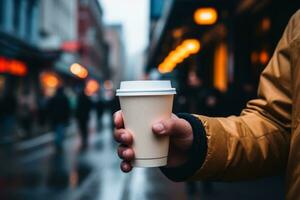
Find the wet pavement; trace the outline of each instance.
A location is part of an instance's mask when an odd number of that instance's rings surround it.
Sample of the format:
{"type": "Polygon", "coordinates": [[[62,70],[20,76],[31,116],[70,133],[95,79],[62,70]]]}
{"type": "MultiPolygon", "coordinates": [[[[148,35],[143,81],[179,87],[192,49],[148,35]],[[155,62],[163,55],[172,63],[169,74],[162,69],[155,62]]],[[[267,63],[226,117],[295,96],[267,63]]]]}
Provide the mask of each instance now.
{"type": "Polygon", "coordinates": [[[259,181],[231,183],[190,183],[188,187],[183,183],[175,183],[168,180],[156,168],[146,169],[139,168],[128,174],[122,173],[119,168],[119,160],[115,152],[117,146],[112,140],[112,132],[109,126],[109,119],[107,115],[104,119],[104,125],[102,130],[97,132],[95,126],[95,120],[91,123],[90,140],[89,142],[90,146],[88,150],[84,152],[80,152],[80,139],[78,135],[74,134],[66,138],[62,152],[57,152],[52,143],[44,145],[24,154],[17,156],[9,152],[2,152],[2,156],[0,168],[0,200],[13,199],[28,199],[33,200],[37,199],[66,200],[147,200],[154,200],[173,199],[177,200],[194,199],[202,199],[206,200],[219,199],[275,199],[283,199],[283,182],[280,177],[264,179],[259,181]]]}

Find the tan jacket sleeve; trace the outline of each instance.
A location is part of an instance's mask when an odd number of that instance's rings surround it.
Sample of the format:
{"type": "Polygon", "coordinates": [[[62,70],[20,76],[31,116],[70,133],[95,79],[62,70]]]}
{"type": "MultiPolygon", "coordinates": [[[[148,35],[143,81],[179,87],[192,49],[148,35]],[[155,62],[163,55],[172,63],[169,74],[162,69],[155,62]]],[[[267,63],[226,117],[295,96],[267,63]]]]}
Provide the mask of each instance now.
{"type": "Polygon", "coordinates": [[[191,177],[193,179],[236,180],[270,175],[282,172],[286,165],[289,149],[291,125],[292,85],[291,72],[292,62],[290,60],[292,42],[298,37],[299,27],[295,32],[295,26],[299,26],[300,20],[300,12],[298,11],[291,19],[269,63],[261,75],[258,93],[258,99],[250,101],[239,117],[233,116],[226,118],[213,118],[196,115],[202,122],[205,128],[208,148],[206,157],[204,162],[200,169],[191,177]]]}

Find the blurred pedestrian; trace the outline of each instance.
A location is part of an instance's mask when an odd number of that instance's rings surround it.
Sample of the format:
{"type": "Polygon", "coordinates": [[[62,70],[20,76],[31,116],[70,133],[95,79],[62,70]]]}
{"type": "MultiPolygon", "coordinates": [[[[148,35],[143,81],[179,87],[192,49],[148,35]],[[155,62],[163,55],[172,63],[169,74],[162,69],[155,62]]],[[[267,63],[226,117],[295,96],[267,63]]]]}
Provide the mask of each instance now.
{"type": "Polygon", "coordinates": [[[63,87],[59,87],[56,93],[49,101],[48,107],[49,117],[53,130],[54,128],[55,134],[55,145],[58,151],[62,150],[63,141],[64,139],[65,129],[69,121],[70,115],[70,104],[68,99],[64,93],[64,91],[63,87]]]}
{"type": "MultiPolygon", "coordinates": [[[[160,169],[170,179],[176,181],[199,180],[215,180],[232,181],[252,179],[281,174],[285,173],[287,186],[286,199],[291,200],[300,200],[300,111],[299,107],[300,97],[300,54],[300,9],[291,19],[269,63],[261,74],[257,100],[250,100],[240,116],[220,117],[209,117],[201,115],[193,115],[185,113],[174,115],[169,119],[153,124],[152,131],[158,137],[170,136],[170,149],[168,157],[168,165],[160,169]]],[[[118,154],[123,160],[121,168],[125,173],[132,170],[131,162],[134,158],[135,151],[130,147],[134,139],[129,129],[125,130],[121,110],[114,115],[116,128],[114,136],[116,140],[121,143],[118,154]]]]}
{"type": "Polygon", "coordinates": [[[105,108],[105,104],[102,98],[99,98],[95,105],[97,114],[98,127],[97,128],[100,133],[102,128],[103,127],[102,120],[103,115],[105,108]]]}
{"type": "Polygon", "coordinates": [[[33,135],[32,132],[33,119],[35,107],[35,104],[33,96],[30,92],[29,89],[25,89],[22,93],[19,98],[19,115],[20,123],[22,128],[25,133],[25,138],[29,138],[33,135]]]}
{"type": "Polygon", "coordinates": [[[38,124],[41,129],[41,131],[44,131],[45,129],[46,124],[48,117],[48,103],[49,99],[44,95],[41,93],[40,93],[37,98],[38,113],[38,124]]]}
{"type": "Polygon", "coordinates": [[[82,90],[79,95],[78,98],[77,102],[76,115],[77,120],[80,132],[82,144],[81,149],[84,150],[88,147],[88,125],[90,117],[90,112],[92,108],[92,102],[90,98],[85,94],[84,90],[82,90]]]}

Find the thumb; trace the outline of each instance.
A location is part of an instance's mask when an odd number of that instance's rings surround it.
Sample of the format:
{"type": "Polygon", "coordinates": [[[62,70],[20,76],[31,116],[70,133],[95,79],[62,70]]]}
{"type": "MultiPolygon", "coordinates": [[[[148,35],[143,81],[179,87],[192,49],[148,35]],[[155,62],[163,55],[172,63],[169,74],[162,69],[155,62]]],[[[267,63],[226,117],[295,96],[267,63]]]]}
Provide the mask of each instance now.
{"type": "Polygon", "coordinates": [[[169,119],[161,121],[157,123],[153,124],[152,129],[153,133],[159,136],[172,136],[178,138],[185,138],[189,136],[190,136],[192,130],[191,126],[186,120],[179,118],[175,115],[171,115],[173,116],[169,119]]]}

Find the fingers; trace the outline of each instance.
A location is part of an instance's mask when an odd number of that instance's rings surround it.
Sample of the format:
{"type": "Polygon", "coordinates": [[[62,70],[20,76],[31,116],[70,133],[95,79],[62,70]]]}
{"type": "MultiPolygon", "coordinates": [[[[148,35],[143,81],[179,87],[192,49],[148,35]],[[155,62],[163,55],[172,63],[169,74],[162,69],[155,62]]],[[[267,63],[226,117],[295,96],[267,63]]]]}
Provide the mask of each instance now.
{"type": "Polygon", "coordinates": [[[120,145],[118,149],[118,156],[122,159],[124,160],[121,162],[120,167],[123,172],[127,173],[131,171],[133,167],[132,168],[131,162],[134,158],[134,152],[131,148],[121,145],[120,145]]]}
{"type": "Polygon", "coordinates": [[[122,115],[121,111],[119,111],[114,114],[114,121],[116,128],[114,134],[114,139],[121,144],[118,149],[117,152],[119,157],[123,160],[120,165],[121,170],[126,173],[130,172],[132,170],[132,166],[130,162],[134,159],[134,153],[133,149],[128,146],[131,146],[133,142],[133,138],[131,132],[125,129],[124,128],[124,124],[122,115]]]}
{"type": "Polygon", "coordinates": [[[173,133],[176,128],[177,124],[176,126],[176,119],[172,118],[153,124],[152,129],[153,133],[157,134],[158,135],[169,135],[173,133]]]}
{"type": "Polygon", "coordinates": [[[132,170],[132,166],[129,162],[123,161],[120,166],[121,170],[126,173],[130,172],[132,170]]]}
{"type": "Polygon", "coordinates": [[[169,119],[161,121],[157,123],[153,124],[152,129],[153,133],[157,135],[164,136],[170,135],[174,136],[178,138],[183,137],[183,138],[187,136],[187,133],[190,133],[191,127],[189,123],[185,120],[181,119],[174,115],[169,119]]]}
{"type": "Polygon", "coordinates": [[[121,159],[123,159],[123,160],[120,165],[121,170],[126,173],[130,172],[132,170],[132,166],[130,162],[134,159],[134,151],[130,148],[123,145],[120,145],[118,149],[118,154],[121,159]]]}
{"type": "Polygon", "coordinates": [[[132,135],[128,130],[124,129],[116,129],[114,133],[114,139],[118,142],[124,145],[128,145],[128,146],[132,145],[133,141],[133,139],[132,135]]]}
{"type": "Polygon", "coordinates": [[[120,110],[113,114],[114,122],[115,126],[117,129],[124,128],[124,123],[122,113],[122,111],[120,110]]]}
{"type": "Polygon", "coordinates": [[[126,161],[132,161],[134,158],[134,151],[130,148],[123,145],[120,145],[117,151],[118,151],[118,156],[122,159],[126,161]]]}

